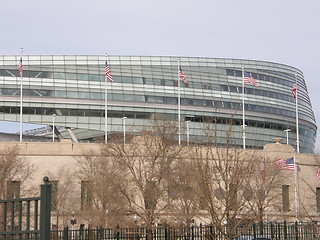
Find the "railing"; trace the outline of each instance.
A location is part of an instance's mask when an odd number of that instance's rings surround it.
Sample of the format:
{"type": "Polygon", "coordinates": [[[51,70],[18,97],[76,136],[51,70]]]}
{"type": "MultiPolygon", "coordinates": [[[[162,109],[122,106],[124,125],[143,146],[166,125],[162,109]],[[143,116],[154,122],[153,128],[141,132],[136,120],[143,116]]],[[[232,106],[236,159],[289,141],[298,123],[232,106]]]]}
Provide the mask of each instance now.
{"type": "Polygon", "coordinates": [[[5,200],[0,200],[2,219],[2,224],[0,232],[1,239],[13,239],[15,235],[19,238],[16,239],[27,239],[32,237],[32,239],[37,239],[38,234],[40,233],[38,219],[39,221],[39,205],[40,197],[36,197],[32,198],[25,198],[5,200]]]}
{"type": "MultiPolygon", "coordinates": [[[[320,240],[320,225],[313,223],[287,223],[282,223],[255,224],[248,227],[238,227],[233,235],[228,238],[228,237],[212,225],[206,226],[178,227],[158,227],[153,229],[152,238],[147,239],[159,240],[218,240],[237,239],[238,236],[242,240],[249,240],[264,236],[263,237],[274,240],[320,240]]],[[[91,229],[69,230],[67,226],[64,230],[56,231],[51,231],[51,240],[146,240],[147,238],[147,232],[145,228],[125,228],[105,229],[101,228],[91,229]]]]}
{"type": "Polygon", "coordinates": [[[51,207],[51,185],[48,178],[44,177],[44,184],[41,185],[40,197],[28,198],[24,198],[4,200],[0,200],[0,206],[1,204],[0,213],[1,224],[0,233],[0,239],[3,240],[49,240],[50,236],[50,229],[51,207]]]}

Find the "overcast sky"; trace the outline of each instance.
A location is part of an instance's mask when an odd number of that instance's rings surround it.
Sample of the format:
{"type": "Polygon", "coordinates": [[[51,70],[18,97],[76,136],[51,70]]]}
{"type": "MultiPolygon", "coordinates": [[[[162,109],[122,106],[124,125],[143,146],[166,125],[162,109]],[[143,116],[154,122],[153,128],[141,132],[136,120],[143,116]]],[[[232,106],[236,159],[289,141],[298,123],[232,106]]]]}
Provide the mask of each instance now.
{"type": "MultiPolygon", "coordinates": [[[[319,96],[320,90],[320,81],[318,81],[320,62],[320,32],[319,28],[320,20],[320,0],[270,0],[266,1],[250,0],[118,0],[111,1],[107,0],[50,0],[2,0],[0,11],[1,38],[0,43],[0,54],[19,55],[22,46],[26,55],[51,54],[98,54],[141,55],[168,55],[255,59],[282,63],[296,67],[303,71],[319,128],[320,116],[319,96]]],[[[18,126],[12,126],[12,132],[19,132],[18,126]]],[[[0,132],[8,129],[2,122],[0,132]]]]}

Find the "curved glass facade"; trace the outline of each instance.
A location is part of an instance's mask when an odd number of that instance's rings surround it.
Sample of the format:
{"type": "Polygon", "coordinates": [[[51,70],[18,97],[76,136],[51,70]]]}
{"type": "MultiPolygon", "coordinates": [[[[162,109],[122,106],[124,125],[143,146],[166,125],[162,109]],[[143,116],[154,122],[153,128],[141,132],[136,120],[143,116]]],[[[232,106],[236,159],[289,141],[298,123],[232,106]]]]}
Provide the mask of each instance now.
{"type": "MultiPolygon", "coordinates": [[[[188,85],[181,81],[181,121],[190,120],[190,141],[206,143],[205,131],[208,127],[217,131],[218,143],[222,145],[225,143],[225,131],[232,125],[234,144],[242,147],[242,66],[258,82],[259,88],[249,84],[245,84],[246,145],[250,148],[261,148],[275,137],[287,138],[284,130],[290,128],[289,143],[296,147],[295,100],[291,94],[291,88],[297,78],[298,88],[300,152],[313,153],[316,134],[316,123],[302,72],[294,67],[270,62],[234,59],[180,57],[181,66],[188,79],[188,85]]],[[[24,122],[47,125],[52,124],[52,114],[56,114],[55,121],[56,125],[78,129],[78,138],[89,138],[104,133],[104,68],[105,56],[79,56],[63,55],[41,56],[23,56],[23,104],[24,122]]],[[[109,66],[114,82],[108,82],[108,133],[122,131],[122,117],[127,117],[126,130],[134,132],[139,127],[156,118],[162,118],[177,121],[178,83],[177,57],[163,56],[108,56],[109,66]]],[[[17,67],[20,56],[0,56],[0,99],[1,103],[0,120],[11,121],[19,121],[20,91],[20,78],[17,67]]],[[[183,142],[186,138],[186,125],[182,124],[181,135],[183,142]]]]}

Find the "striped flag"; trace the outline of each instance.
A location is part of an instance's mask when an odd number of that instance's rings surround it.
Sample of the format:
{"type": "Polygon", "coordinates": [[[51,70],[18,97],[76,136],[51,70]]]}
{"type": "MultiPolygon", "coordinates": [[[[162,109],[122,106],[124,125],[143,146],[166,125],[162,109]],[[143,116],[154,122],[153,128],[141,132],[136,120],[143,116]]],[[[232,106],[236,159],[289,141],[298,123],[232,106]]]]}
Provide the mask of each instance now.
{"type": "Polygon", "coordinates": [[[316,179],[319,180],[320,180],[320,167],[319,167],[316,173],[316,179]]]}
{"type": "Polygon", "coordinates": [[[292,92],[292,96],[295,98],[296,98],[296,94],[297,90],[296,84],[293,84],[291,91],[292,92]]]}
{"type": "Polygon", "coordinates": [[[18,69],[20,77],[24,76],[23,75],[23,68],[22,61],[22,57],[21,57],[18,65],[18,69]]]}
{"type": "Polygon", "coordinates": [[[295,166],[294,157],[291,158],[287,159],[285,159],[281,158],[276,160],[275,163],[276,167],[280,170],[284,170],[295,171],[295,166]]]}
{"type": "Polygon", "coordinates": [[[105,79],[111,81],[109,82],[113,82],[113,79],[111,74],[110,71],[107,61],[105,61],[105,79]]]}
{"type": "Polygon", "coordinates": [[[244,76],[243,80],[245,84],[251,84],[255,86],[256,87],[258,87],[256,80],[253,78],[251,73],[244,72],[244,76]]]}
{"type": "Polygon", "coordinates": [[[181,77],[185,83],[187,83],[187,79],[184,73],[181,68],[181,66],[179,66],[179,74],[178,72],[179,77],[181,77]]]}

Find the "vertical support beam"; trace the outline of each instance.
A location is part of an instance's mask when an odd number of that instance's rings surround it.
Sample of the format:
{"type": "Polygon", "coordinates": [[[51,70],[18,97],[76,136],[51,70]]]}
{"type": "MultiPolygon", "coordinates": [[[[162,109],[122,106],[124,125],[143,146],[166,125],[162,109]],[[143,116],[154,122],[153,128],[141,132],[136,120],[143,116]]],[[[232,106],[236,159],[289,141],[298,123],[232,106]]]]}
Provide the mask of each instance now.
{"type": "Polygon", "coordinates": [[[46,240],[50,239],[50,235],[51,215],[51,183],[50,185],[49,180],[48,176],[43,178],[44,184],[41,185],[40,200],[40,240],[46,240]]]}

